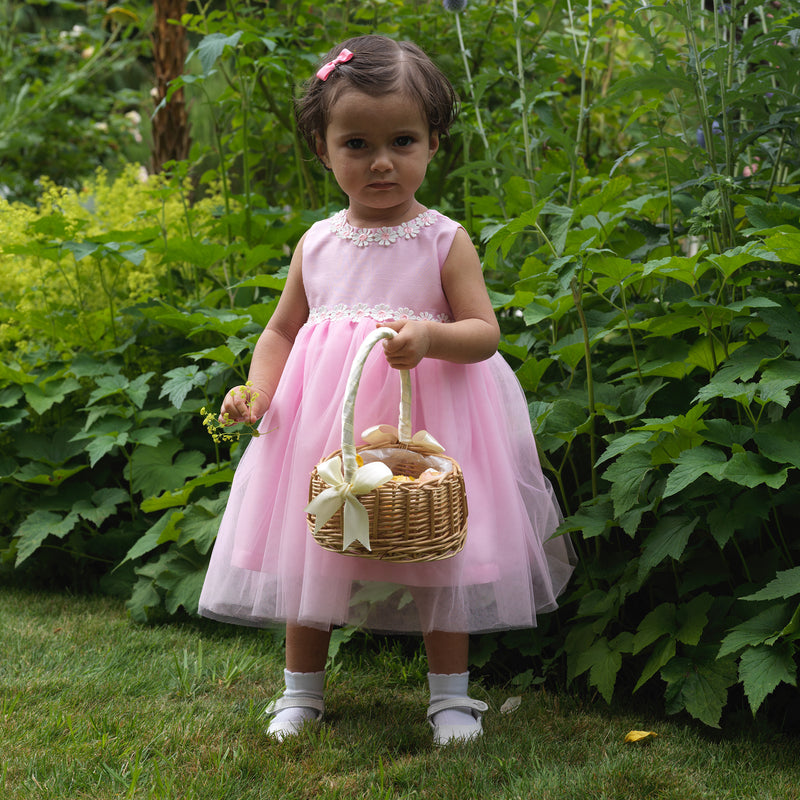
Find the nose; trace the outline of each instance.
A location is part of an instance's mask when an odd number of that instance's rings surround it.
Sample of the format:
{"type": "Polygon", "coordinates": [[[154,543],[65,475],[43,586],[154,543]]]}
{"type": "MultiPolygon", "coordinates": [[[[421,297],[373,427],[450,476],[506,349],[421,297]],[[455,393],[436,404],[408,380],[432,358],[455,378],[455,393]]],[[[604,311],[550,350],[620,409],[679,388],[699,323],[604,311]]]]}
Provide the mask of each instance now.
{"type": "Polygon", "coordinates": [[[386,149],[381,148],[374,153],[371,165],[371,170],[375,172],[382,173],[388,172],[392,170],[392,159],[386,149]]]}

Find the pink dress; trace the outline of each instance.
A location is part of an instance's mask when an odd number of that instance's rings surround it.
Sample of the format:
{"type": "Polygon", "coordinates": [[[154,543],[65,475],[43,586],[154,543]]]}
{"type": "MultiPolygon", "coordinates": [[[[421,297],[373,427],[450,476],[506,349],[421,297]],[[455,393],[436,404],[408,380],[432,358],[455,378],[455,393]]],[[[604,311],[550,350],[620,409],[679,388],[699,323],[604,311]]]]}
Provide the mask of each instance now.
{"type": "MultiPolygon", "coordinates": [[[[270,408],[259,426],[264,435],[251,440],[237,469],[199,602],[201,615],[245,625],[265,626],[286,621],[322,629],[352,623],[378,632],[479,632],[536,626],[537,613],[552,610],[573,569],[573,552],[567,537],[550,538],[561,519],[551,486],[541,472],[524,394],[509,366],[500,355],[470,366],[426,358],[412,372],[412,430],[428,430],[463,468],[469,510],[466,548],[450,560],[420,564],[395,564],[343,555],[322,549],[308,532],[305,514],[310,474],[315,464],[341,447],[341,408],[348,372],[356,351],[376,323],[404,318],[446,321],[452,319],[439,274],[459,225],[436,211],[427,211],[401,227],[377,229],[352,229],[342,212],[311,227],[303,245],[303,280],[311,314],[295,341],[270,408]]],[[[356,402],[355,432],[383,423],[397,426],[400,374],[388,366],[379,345],[366,361],[356,402]]]]}

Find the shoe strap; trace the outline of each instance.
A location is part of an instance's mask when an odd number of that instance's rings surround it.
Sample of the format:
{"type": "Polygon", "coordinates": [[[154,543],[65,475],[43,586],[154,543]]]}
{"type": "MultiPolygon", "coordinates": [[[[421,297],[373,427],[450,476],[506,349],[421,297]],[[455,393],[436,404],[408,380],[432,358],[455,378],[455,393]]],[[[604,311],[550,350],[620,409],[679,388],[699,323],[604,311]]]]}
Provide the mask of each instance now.
{"type": "Polygon", "coordinates": [[[447,698],[430,704],[427,711],[427,717],[430,718],[441,711],[452,709],[463,709],[472,711],[474,716],[479,719],[481,713],[488,711],[488,704],[482,701],[467,697],[455,697],[453,698],[447,698]]]}
{"type": "Polygon", "coordinates": [[[289,697],[282,696],[269,704],[265,710],[265,715],[273,715],[286,709],[295,708],[309,708],[318,712],[320,715],[324,713],[324,700],[317,696],[310,694],[300,694],[289,697]]]}

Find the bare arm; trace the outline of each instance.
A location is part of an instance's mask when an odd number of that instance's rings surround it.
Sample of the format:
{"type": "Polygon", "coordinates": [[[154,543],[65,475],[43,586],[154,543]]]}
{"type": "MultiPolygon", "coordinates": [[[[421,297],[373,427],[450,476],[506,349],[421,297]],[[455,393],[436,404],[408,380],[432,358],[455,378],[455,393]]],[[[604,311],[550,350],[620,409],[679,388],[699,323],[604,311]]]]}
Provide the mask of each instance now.
{"type": "Polygon", "coordinates": [[[220,418],[227,414],[230,422],[254,422],[262,417],[269,407],[278,385],[284,367],[298,332],[308,317],[308,305],[302,280],[302,249],[303,239],[301,239],[293,255],[286,284],[274,313],[258,340],[254,349],[248,379],[251,386],[238,386],[230,390],[223,401],[220,418]]]}
{"type": "Polygon", "coordinates": [[[387,323],[387,326],[399,332],[398,336],[383,343],[389,365],[397,369],[412,369],[425,357],[461,363],[473,363],[487,359],[496,352],[500,336],[499,327],[485,285],[478,255],[467,234],[462,228],[458,230],[442,270],[442,285],[455,319],[453,323],[443,323],[414,320],[403,320],[387,323]]]}

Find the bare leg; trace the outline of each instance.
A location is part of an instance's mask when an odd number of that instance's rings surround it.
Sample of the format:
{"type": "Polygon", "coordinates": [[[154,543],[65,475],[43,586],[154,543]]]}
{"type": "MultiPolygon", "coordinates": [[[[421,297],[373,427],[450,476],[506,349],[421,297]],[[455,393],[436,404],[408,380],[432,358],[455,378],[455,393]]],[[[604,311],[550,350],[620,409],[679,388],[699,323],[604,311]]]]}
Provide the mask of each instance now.
{"type": "Polygon", "coordinates": [[[317,672],[325,669],[331,632],[303,626],[287,624],[286,629],[286,667],[289,671],[302,673],[317,672]]]}
{"type": "Polygon", "coordinates": [[[462,673],[468,671],[468,658],[469,638],[467,633],[455,633],[439,631],[433,631],[424,635],[424,639],[430,673],[447,674],[462,673]]]}

